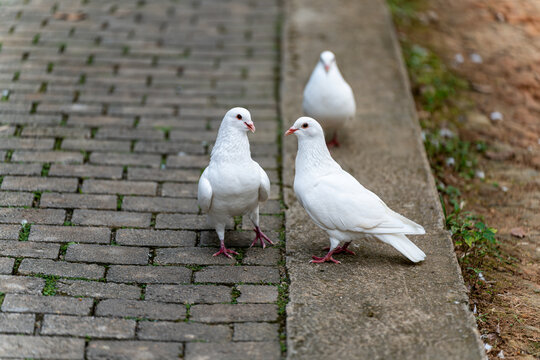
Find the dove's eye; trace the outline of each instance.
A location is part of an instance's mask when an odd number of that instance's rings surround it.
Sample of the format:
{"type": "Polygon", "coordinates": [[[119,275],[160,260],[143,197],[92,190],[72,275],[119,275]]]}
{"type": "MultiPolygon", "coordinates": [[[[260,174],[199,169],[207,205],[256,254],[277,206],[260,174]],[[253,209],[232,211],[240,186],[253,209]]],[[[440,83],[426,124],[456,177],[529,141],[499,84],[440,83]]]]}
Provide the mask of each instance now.
{"type": "Polygon", "coordinates": [[[238,120],[242,120],[242,115],[239,114],[236,116],[238,120]]]}
{"type": "Polygon", "coordinates": [[[302,128],[305,128],[303,129],[308,128],[308,124],[307,123],[303,123],[305,124],[302,124],[302,128]]]}

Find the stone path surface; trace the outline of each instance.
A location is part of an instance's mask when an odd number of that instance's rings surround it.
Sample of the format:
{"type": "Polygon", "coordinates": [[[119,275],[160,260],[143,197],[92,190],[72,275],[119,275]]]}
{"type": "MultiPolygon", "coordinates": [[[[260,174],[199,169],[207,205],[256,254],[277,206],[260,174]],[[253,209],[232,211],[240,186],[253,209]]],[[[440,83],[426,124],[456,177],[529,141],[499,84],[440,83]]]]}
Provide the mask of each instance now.
{"type": "Polygon", "coordinates": [[[280,8],[277,0],[110,1],[106,0],[9,0],[0,2],[0,274],[0,358],[109,359],[254,359],[276,359],[281,357],[280,335],[284,332],[284,308],[277,296],[284,280],[283,227],[277,135],[280,131],[276,77],[279,72],[279,32],[280,8]],[[251,139],[253,155],[266,170],[273,184],[271,198],[262,209],[261,228],[281,245],[266,249],[248,248],[253,236],[249,223],[239,217],[231,222],[227,240],[241,255],[232,260],[210,256],[216,251],[217,237],[207,225],[196,204],[196,182],[205,164],[223,114],[232,106],[249,107],[258,131],[251,139]]]}
{"type": "Polygon", "coordinates": [[[287,139],[284,143],[283,179],[286,204],[287,267],[291,282],[287,318],[288,354],[290,359],[334,358],[339,359],[481,359],[485,357],[474,319],[468,308],[468,300],[448,231],[444,231],[442,211],[421,141],[420,130],[391,20],[384,0],[338,0],[292,0],[287,3],[284,48],[283,122],[285,127],[293,123],[300,112],[302,87],[322,49],[330,48],[334,51],[341,70],[355,92],[357,104],[357,116],[342,133],[342,148],[331,150],[335,159],[364,185],[376,193],[393,209],[424,226],[428,234],[410,237],[427,255],[426,261],[416,265],[409,262],[390,246],[374,240],[356,241],[353,246],[356,256],[336,255],[343,264],[308,264],[311,255],[325,255],[324,247],[329,245],[327,235],[316,228],[295,199],[292,188],[296,139],[287,139]]]}

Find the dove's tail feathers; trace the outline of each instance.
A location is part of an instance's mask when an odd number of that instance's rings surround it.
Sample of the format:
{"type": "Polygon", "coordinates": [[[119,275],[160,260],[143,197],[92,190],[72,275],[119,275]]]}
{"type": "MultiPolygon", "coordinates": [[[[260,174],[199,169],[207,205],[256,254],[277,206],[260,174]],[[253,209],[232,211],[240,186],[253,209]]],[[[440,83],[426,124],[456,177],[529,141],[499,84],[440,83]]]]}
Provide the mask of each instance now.
{"type": "Polygon", "coordinates": [[[398,219],[405,225],[403,233],[405,234],[414,235],[420,235],[425,234],[425,229],[420,225],[400,214],[389,209],[391,211],[394,218],[398,219]]]}
{"type": "Polygon", "coordinates": [[[392,246],[411,261],[416,263],[424,260],[426,256],[424,252],[419,248],[403,234],[382,234],[380,235],[375,235],[378,239],[392,246]]]}

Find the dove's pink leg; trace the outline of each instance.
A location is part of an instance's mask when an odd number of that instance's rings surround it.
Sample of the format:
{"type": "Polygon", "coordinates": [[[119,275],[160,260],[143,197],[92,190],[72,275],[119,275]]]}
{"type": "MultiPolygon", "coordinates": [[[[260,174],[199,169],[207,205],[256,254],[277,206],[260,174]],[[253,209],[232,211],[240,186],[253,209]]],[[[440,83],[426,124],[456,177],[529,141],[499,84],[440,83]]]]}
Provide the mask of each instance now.
{"type": "MultiPolygon", "coordinates": [[[[341,248],[341,246],[336,247],[334,251],[334,254],[337,254],[345,252],[346,254],[355,255],[356,255],[354,251],[348,250],[348,247],[351,243],[351,241],[345,243],[344,244],[341,248]]],[[[328,250],[331,248],[327,247],[322,250],[328,250]]]]}
{"type": "Polygon", "coordinates": [[[229,254],[238,255],[238,253],[232,250],[225,248],[225,245],[223,240],[221,240],[220,250],[217,252],[213,254],[213,256],[217,256],[221,254],[222,254],[228,257],[228,258],[232,258],[233,257],[229,254]]]}
{"type": "Polygon", "coordinates": [[[334,134],[333,138],[329,141],[327,142],[327,146],[328,148],[339,147],[340,145],[339,141],[337,139],[337,130],[334,134]]]}
{"type": "Polygon", "coordinates": [[[333,262],[337,264],[340,264],[341,262],[337,260],[336,260],[331,256],[334,254],[335,250],[332,250],[328,252],[327,255],[321,258],[322,257],[312,256],[313,261],[312,259],[310,262],[311,263],[316,263],[333,262]]]}
{"type": "Polygon", "coordinates": [[[262,247],[263,248],[267,247],[264,241],[267,241],[269,244],[274,245],[274,243],[261,231],[259,226],[255,226],[254,230],[256,234],[256,235],[250,247],[254,246],[259,240],[262,247]]]}

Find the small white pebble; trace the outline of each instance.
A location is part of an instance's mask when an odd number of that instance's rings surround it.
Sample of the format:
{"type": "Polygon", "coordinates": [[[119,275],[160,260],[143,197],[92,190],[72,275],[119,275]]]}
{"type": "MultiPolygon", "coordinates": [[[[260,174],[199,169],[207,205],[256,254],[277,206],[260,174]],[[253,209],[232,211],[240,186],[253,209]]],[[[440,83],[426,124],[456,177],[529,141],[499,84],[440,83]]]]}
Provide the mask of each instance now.
{"type": "Polygon", "coordinates": [[[490,345],[486,343],[485,342],[484,347],[486,351],[486,352],[490,352],[492,350],[493,346],[490,345]]]}
{"type": "Polygon", "coordinates": [[[473,310],[473,314],[477,314],[477,307],[475,303],[473,310]]]}
{"type": "Polygon", "coordinates": [[[166,164],[161,164],[160,167],[161,169],[165,169],[166,168],[166,164]]]}
{"type": "Polygon", "coordinates": [[[509,190],[508,187],[505,186],[501,186],[501,189],[503,192],[507,192],[509,190]]]}
{"type": "Polygon", "coordinates": [[[181,151],[180,153],[179,151],[177,155],[180,156],[185,156],[188,154],[185,152],[181,151]]]}
{"type": "Polygon", "coordinates": [[[485,282],[486,280],[483,274],[483,273],[480,272],[478,275],[478,277],[480,280],[485,282]]]}
{"type": "Polygon", "coordinates": [[[27,224],[29,222],[25,219],[24,218],[21,222],[21,226],[22,224],[23,226],[27,224]]]}
{"type": "Polygon", "coordinates": [[[461,302],[457,301],[454,301],[454,304],[459,304],[461,302]]]}
{"type": "Polygon", "coordinates": [[[470,55],[470,58],[473,63],[475,63],[479,64],[483,62],[483,61],[482,57],[478,54],[476,53],[474,53],[470,55]]]}
{"type": "Polygon", "coordinates": [[[495,111],[490,114],[490,119],[493,121],[502,121],[503,119],[503,115],[499,111],[495,111]]]}
{"type": "Polygon", "coordinates": [[[446,165],[449,166],[454,166],[455,164],[455,159],[452,157],[450,157],[446,159],[446,165]]]}
{"type": "Polygon", "coordinates": [[[454,133],[450,130],[446,128],[441,128],[443,129],[440,129],[439,133],[441,137],[450,138],[454,137],[454,133]]]}
{"type": "Polygon", "coordinates": [[[455,62],[459,64],[462,64],[464,62],[464,58],[462,54],[460,53],[459,53],[454,56],[454,58],[455,62]]]}
{"type": "Polygon", "coordinates": [[[2,97],[8,97],[10,93],[10,90],[6,89],[2,91],[2,97]]]}
{"type": "MultiPolygon", "coordinates": [[[[426,132],[424,131],[422,131],[421,134],[422,141],[425,142],[426,140],[426,132]]],[[[538,140],[539,142],[540,145],[540,139],[538,140]]]]}
{"type": "Polygon", "coordinates": [[[476,177],[480,179],[484,179],[485,178],[485,174],[484,171],[480,170],[476,170],[475,175],[476,177]]]}
{"type": "Polygon", "coordinates": [[[505,358],[503,350],[501,350],[497,355],[497,357],[503,359],[505,358]]]}

